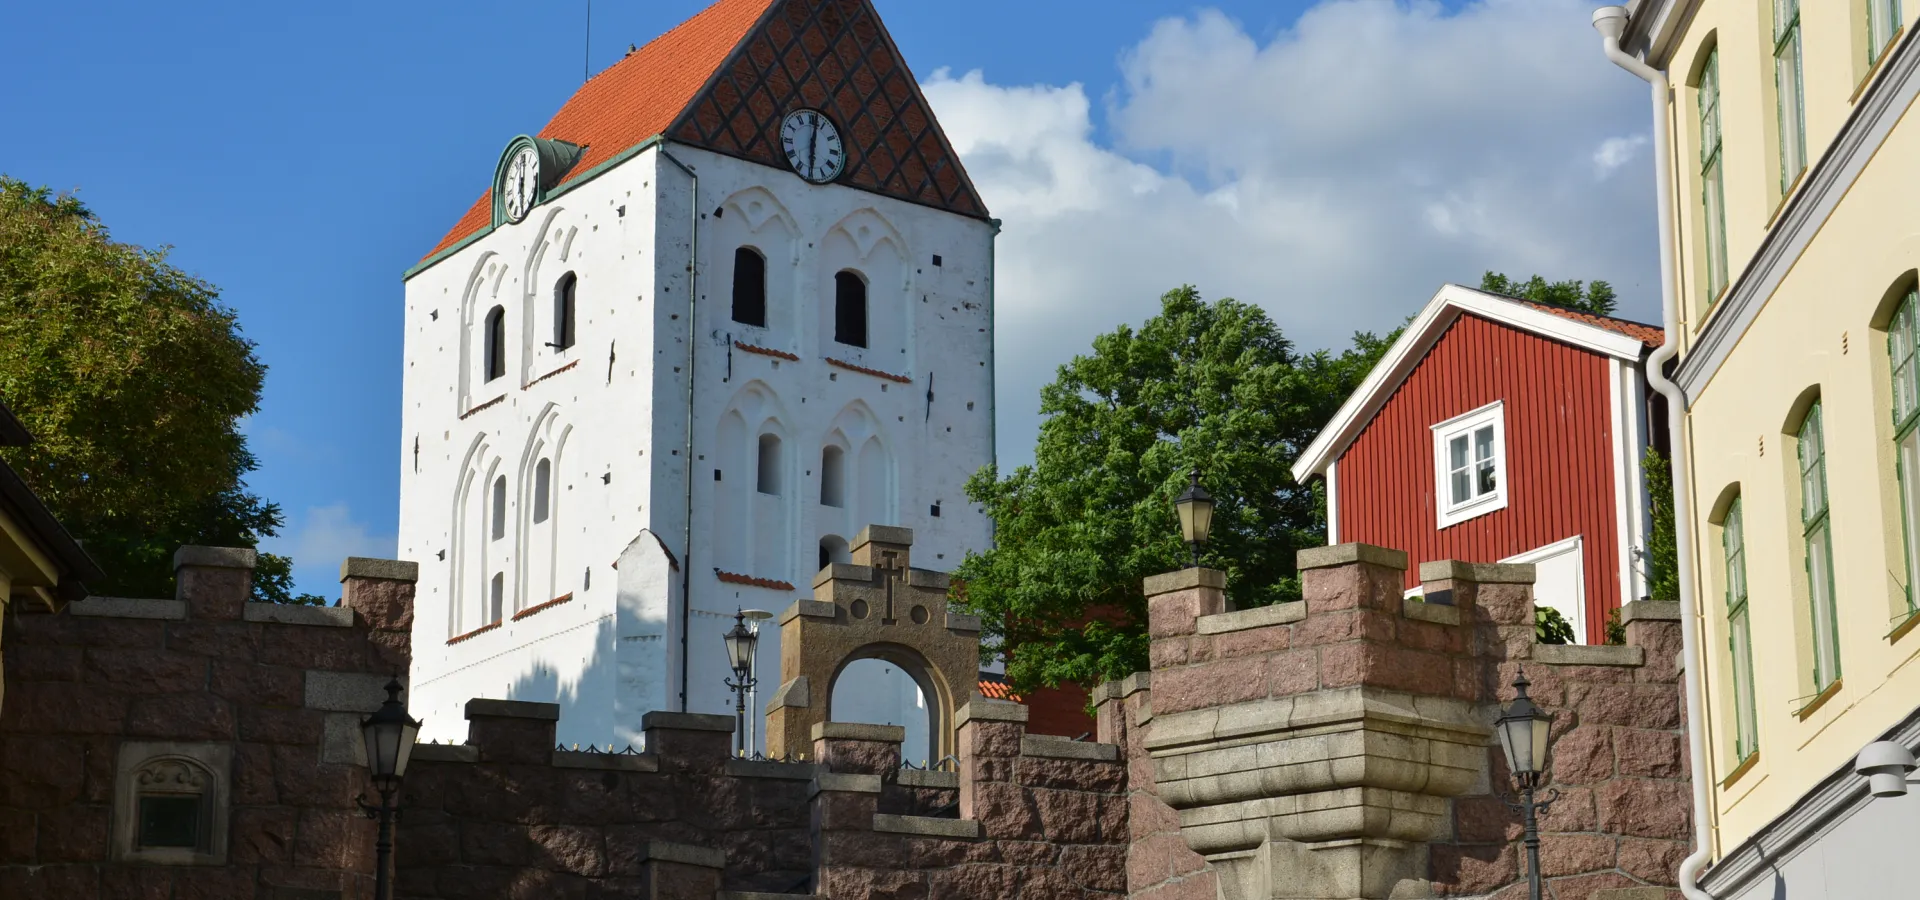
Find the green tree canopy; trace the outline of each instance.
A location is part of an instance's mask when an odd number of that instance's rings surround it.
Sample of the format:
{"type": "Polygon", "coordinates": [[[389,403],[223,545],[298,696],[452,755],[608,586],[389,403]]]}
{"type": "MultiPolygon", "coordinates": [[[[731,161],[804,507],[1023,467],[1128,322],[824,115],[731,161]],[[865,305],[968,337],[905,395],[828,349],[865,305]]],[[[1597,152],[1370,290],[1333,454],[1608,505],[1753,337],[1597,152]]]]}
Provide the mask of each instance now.
{"type": "Polygon", "coordinates": [[[1588,282],[1569,280],[1550,283],[1537,274],[1525,280],[1509,279],[1505,274],[1486,271],[1483,276],[1479,290],[1598,315],[1612,316],[1616,307],[1616,295],[1608,282],[1599,280],[1588,282]]]}
{"type": "Polygon", "coordinates": [[[1394,337],[1357,334],[1352,350],[1300,354],[1260,308],[1230,299],[1208,302],[1190,285],[1163,295],[1161,312],[1136,329],[1125,325],[1095,339],[1092,354],[1073,358],[1042,391],[1042,424],[1034,462],[1003,478],[990,467],[969,480],[968,494],[996,523],[996,548],[968,556],[956,572],[964,605],[983,618],[987,651],[1008,653],[1008,678],[1019,691],[1069,681],[1090,684],[1148,668],[1144,577],[1189,565],[1171,502],[1195,467],[1219,505],[1203,563],[1227,571],[1229,595],[1241,609],[1300,597],[1294,552],[1324,542],[1324,495],[1292,480],[1289,466],[1372,367],[1394,337]]]}
{"type": "MultiPolygon", "coordinates": [[[[252,546],[281,526],[280,509],[248,491],[243,477],[258,466],[237,423],[257,409],[265,370],[215,287],[168,264],[167,251],[114,242],[95,214],[77,200],[0,175],[0,396],[37,439],[31,445],[0,450],[107,573],[107,581],[88,586],[100,595],[171,596],[173,551],[182,544],[252,546]]],[[[290,562],[263,554],[255,581],[256,599],[288,601],[290,562]]]]}

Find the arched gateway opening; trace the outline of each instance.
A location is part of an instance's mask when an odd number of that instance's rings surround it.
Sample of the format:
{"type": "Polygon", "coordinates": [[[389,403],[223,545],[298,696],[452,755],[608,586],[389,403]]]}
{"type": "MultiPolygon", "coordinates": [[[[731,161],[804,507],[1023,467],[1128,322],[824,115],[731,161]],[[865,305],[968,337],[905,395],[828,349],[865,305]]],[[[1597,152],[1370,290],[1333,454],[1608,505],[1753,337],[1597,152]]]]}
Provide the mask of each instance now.
{"type": "Polygon", "coordinates": [[[955,753],[954,716],[976,693],[979,665],[979,623],[976,618],[947,611],[948,574],[910,567],[911,530],[870,524],[853,541],[852,564],[834,563],[822,568],[813,583],[814,599],[798,601],[780,616],[782,644],[781,685],[767,706],[767,754],[776,757],[811,753],[813,727],[838,718],[853,700],[841,701],[841,681],[858,682],[870,660],[894,667],[911,681],[926,706],[925,751],[916,753],[910,736],[902,758],[937,760],[955,753]]]}

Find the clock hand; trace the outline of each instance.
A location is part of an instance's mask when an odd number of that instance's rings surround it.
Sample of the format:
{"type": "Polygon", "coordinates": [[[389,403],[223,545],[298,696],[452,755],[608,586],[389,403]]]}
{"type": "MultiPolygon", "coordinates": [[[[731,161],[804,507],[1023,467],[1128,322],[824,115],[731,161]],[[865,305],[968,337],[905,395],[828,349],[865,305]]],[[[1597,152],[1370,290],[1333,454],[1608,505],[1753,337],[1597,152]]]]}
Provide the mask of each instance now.
{"type": "Polygon", "coordinates": [[[807,174],[809,178],[817,177],[816,159],[818,151],[819,121],[817,116],[810,116],[810,128],[808,142],[808,170],[807,174]]]}

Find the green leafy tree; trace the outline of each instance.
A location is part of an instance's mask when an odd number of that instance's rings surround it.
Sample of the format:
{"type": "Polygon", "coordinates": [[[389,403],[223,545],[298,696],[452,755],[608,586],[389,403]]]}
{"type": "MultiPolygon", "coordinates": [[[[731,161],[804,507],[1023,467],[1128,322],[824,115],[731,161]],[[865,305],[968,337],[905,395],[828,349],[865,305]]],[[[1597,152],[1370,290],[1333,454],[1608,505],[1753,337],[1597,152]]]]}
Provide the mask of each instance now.
{"type": "MultiPolygon", "coordinates": [[[[167,251],[114,242],[100,220],[80,201],[0,175],[0,395],[37,440],[0,451],[101,565],[108,578],[89,587],[96,593],[142,596],[171,595],[173,551],[185,543],[251,547],[282,525],[280,509],[247,490],[243,477],[258,466],[237,423],[257,409],[265,369],[215,287],[168,264],[167,251]]],[[[290,561],[264,554],[255,575],[255,599],[282,602],[322,602],[314,595],[290,596],[290,561]]]]}
{"type": "Polygon", "coordinates": [[[1670,461],[1657,449],[1650,446],[1644,452],[1642,462],[1650,509],[1651,527],[1646,550],[1642,554],[1651,600],[1670,602],[1679,600],[1677,537],[1675,523],[1673,483],[1670,461]]]}
{"type": "Polygon", "coordinates": [[[1535,606],[1535,619],[1536,642],[1543,644],[1565,645],[1576,643],[1576,638],[1572,625],[1557,609],[1547,606],[1535,606]]]}
{"type": "Polygon", "coordinates": [[[1396,335],[1356,334],[1352,350],[1300,354],[1259,307],[1229,299],[1207,302],[1190,285],[1163,295],[1160,313],[1136,329],[1126,325],[1095,339],[1092,352],[1062,366],[1055,381],[1042,389],[1042,424],[1034,462],[1003,478],[990,466],[970,479],[966,492],[996,522],[996,548],[969,556],[957,570],[957,600],[983,618],[987,650],[1008,656],[1008,676],[1017,691],[1066,682],[1090,684],[1148,668],[1144,577],[1189,565],[1172,504],[1194,467],[1218,502],[1211,539],[1201,561],[1228,573],[1228,594],[1240,609],[1300,598],[1295,551],[1324,541],[1325,499],[1321,489],[1294,483],[1288,467],[1372,367],[1396,335]]]}
{"type": "Polygon", "coordinates": [[[1598,315],[1612,316],[1616,307],[1616,295],[1608,282],[1599,280],[1584,283],[1577,280],[1550,282],[1536,274],[1523,281],[1509,278],[1504,274],[1486,271],[1478,289],[1484,291],[1598,315]]]}

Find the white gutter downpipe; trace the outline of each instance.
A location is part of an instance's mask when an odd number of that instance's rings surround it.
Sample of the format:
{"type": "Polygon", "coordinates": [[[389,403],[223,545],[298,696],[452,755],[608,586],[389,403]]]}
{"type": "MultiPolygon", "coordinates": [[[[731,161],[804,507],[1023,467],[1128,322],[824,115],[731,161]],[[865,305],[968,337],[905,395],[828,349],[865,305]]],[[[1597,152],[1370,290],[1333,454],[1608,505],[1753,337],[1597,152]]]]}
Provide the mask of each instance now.
{"type": "Polygon", "coordinates": [[[1667,75],[1626,52],[1619,46],[1629,18],[1626,8],[1608,5],[1594,11],[1591,22],[1601,35],[1606,56],[1617,65],[1649,83],[1652,95],[1660,269],[1665,342],[1647,358],[1646,373],[1649,384],[1665,398],[1668,408],[1674,495],[1677,571],[1683,645],[1685,699],[1693,799],[1694,851],[1680,863],[1676,879],[1686,900],[1717,900],[1698,886],[1697,879],[1711,857],[1710,786],[1708,775],[1702,675],[1698,653],[1700,624],[1695,602],[1692,539],[1691,487],[1686,466],[1682,464],[1685,442],[1685,398],[1683,390],[1664,375],[1663,367],[1678,354],[1681,329],[1676,283],[1676,269],[1671,216],[1673,200],[1671,138],[1667,111],[1669,88],[1667,75]]]}

